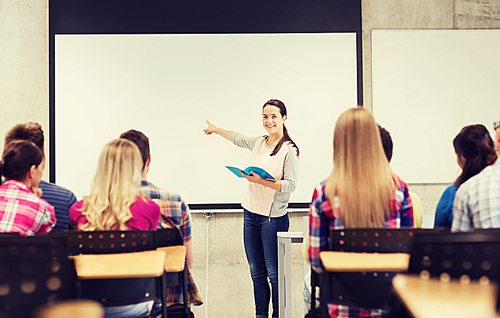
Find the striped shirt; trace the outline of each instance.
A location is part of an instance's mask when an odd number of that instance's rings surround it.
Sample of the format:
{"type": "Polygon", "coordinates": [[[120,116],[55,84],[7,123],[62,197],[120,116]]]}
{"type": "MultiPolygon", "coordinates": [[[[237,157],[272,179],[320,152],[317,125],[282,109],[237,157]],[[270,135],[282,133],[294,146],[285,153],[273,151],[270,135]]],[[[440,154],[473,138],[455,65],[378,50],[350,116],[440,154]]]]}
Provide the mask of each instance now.
{"type": "Polygon", "coordinates": [[[48,202],[35,195],[27,185],[22,182],[14,180],[9,180],[0,186],[0,232],[17,232],[23,236],[31,236],[38,234],[50,232],[56,221],[54,209],[48,202]]]}
{"type": "MultiPolygon", "coordinates": [[[[326,181],[324,181],[315,188],[310,206],[309,218],[310,236],[310,244],[308,252],[312,269],[319,273],[324,271],[319,254],[321,251],[328,250],[328,241],[330,229],[331,230],[344,228],[340,218],[339,205],[338,201],[333,203],[333,206],[324,193],[326,181]]],[[[393,197],[391,205],[392,210],[385,222],[385,228],[414,227],[413,213],[413,209],[407,186],[405,183],[398,179],[400,185],[393,197]]],[[[387,314],[380,308],[368,309],[336,304],[328,304],[328,310],[331,317],[345,318],[358,317],[382,317],[387,314]]]]}
{"type": "Polygon", "coordinates": [[[464,183],[458,188],[453,205],[453,220],[451,230],[453,232],[459,232],[470,231],[475,228],[500,228],[500,161],[498,158],[495,163],[483,169],[481,172],[464,183]]]}
{"type": "Polygon", "coordinates": [[[77,202],[76,196],[69,190],[60,186],[50,183],[46,182],[42,180],[39,185],[43,192],[42,196],[41,198],[45,200],[51,204],[54,208],[57,222],[52,231],[66,231],[74,228],[70,218],[69,213],[71,206],[77,202]]]}

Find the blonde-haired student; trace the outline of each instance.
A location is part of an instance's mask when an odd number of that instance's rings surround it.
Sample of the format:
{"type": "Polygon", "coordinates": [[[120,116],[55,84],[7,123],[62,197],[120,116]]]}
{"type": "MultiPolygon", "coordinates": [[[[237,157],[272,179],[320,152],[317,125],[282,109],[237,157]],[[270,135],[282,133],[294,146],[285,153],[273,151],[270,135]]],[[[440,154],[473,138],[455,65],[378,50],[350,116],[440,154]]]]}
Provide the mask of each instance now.
{"type": "Polygon", "coordinates": [[[70,213],[72,220],[77,228],[84,231],[107,230],[156,230],[159,222],[160,212],[159,206],[147,197],[138,196],[141,182],[142,160],[139,150],[135,144],[125,139],[117,139],[108,143],[101,153],[95,177],[93,181],[90,194],[72,206],[70,213]]]}
{"type": "MultiPolygon", "coordinates": [[[[313,270],[320,273],[324,270],[319,256],[320,252],[328,249],[329,230],[345,228],[388,228],[413,227],[413,211],[407,185],[392,172],[382,146],[379,130],[371,113],[365,109],[360,107],[348,109],[340,116],[334,129],[333,154],[334,167],[330,176],[315,188],[310,208],[310,246],[308,252],[313,270]]],[[[328,304],[328,311],[331,317],[382,317],[388,313],[379,308],[355,308],[337,304],[328,304]]]]}
{"type": "MultiPolygon", "coordinates": [[[[117,139],[108,143],[104,148],[100,156],[96,174],[93,181],[90,195],[85,197],[70,208],[70,216],[78,230],[87,231],[114,230],[156,230],[158,226],[160,217],[160,207],[147,197],[138,195],[141,183],[141,175],[143,163],[138,147],[132,142],[125,139],[117,139]]],[[[105,307],[106,318],[148,317],[153,307],[153,300],[140,303],[121,306],[105,307]]]]}

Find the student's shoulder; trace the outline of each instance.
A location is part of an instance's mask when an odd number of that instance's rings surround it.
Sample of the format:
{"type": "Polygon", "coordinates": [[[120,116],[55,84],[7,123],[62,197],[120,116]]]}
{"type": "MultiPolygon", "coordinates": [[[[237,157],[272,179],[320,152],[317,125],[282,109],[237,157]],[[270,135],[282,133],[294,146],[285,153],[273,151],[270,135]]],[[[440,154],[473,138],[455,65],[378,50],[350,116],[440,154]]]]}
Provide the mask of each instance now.
{"type": "Polygon", "coordinates": [[[76,201],[76,197],[72,191],[68,189],[58,185],[44,181],[42,181],[44,180],[40,181],[39,186],[42,190],[45,196],[46,195],[51,195],[59,197],[59,198],[63,197],[69,199],[75,198],[75,202],[76,201]]]}
{"type": "Polygon", "coordinates": [[[29,193],[26,199],[29,203],[29,205],[33,205],[34,204],[36,205],[38,210],[43,210],[54,211],[54,207],[46,200],[42,198],[39,197],[33,193],[29,193]]]}
{"type": "Polygon", "coordinates": [[[172,201],[183,201],[181,195],[175,192],[162,188],[160,188],[149,182],[143,182],[141,188],[141,193],[152,199],[156,199],[172,201]]]}

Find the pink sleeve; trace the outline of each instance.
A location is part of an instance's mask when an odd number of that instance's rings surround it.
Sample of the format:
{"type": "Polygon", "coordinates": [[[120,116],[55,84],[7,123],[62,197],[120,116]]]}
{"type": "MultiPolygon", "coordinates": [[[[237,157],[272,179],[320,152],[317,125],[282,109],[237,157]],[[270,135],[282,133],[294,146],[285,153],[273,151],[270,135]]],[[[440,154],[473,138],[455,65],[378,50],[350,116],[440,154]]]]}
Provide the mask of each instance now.
{"type": "Polygon", "coordinates": [[[40,206],[41,211],[40,209],[39,211],[45,215],[43,218],[39,228],[37,229],[35,234],[40,234],[47,233],[51,231],[53,226],[56,224],[56,220],[54,207],[49,204],[44,200],[42,198],[43,202],[40,206]]]}
{"type": "Polygon", "coordinates": [[[141,197],[138,197],[136,201],[131,205],[130,210],[132,214],[132,219],[127,222],[129,230],[155,230],[159,227],[160,213],[160,209],[158,205],[153,201],[146,196],[145,202],[141,197]]]}
{"type": "Polygon", "coordinates": [[[146,198],[147,203],[150,211],[147,215],[149,216],[150,222],[150,230],[155,230],[158,228],[160,220],[161,215],[161,211],[159,206],[153,201],[149,198],[146,198]]]}
{"type": "Polygon", "coordinates": [[[82,213],[81,209],[83,202],[84,201],[79,201],[72,206],[71,205],[70,212],[70,217],[76,229],[78,229],[80,225],[83,225],[87,223],[87,219],[86,218],[82,213]]]}

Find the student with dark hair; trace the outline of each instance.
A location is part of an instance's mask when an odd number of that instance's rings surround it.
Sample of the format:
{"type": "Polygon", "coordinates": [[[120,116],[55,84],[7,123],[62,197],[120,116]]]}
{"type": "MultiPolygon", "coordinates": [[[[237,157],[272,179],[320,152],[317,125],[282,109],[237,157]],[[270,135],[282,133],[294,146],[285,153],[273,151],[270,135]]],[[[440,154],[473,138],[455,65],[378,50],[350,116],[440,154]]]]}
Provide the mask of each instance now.
{"type": "Polygon", "coordinates": [[[210,135],[214,133],[219,135],[239,146],[251,150],[250,159],[250,165],[262,168],[271,174],[277,180],[271,181],[263,179],[253,171],[250,176],[244,174],[245,178],[249,181],[242,205],[244,209],[244,244],[254,288],[254,298],[257,318],[269,317],[269,300],[272,294],[273,313],[271,317],[278,317],[278,284],[277,231],[288,231],[289,225],[287,210],[290,194],[295,190],[298,168],[299,149],[290,137],[285,126],[287,111],[283,102],[272,98],[262,106],[262,124],[268,135],[264,136],[248,137],[240,133],[227,130],[214,126],[207,120],[208,127],[204,129],[205,134],[210,135]],[[269,288],[268,277],[271,283],[271,294],[269,288]]]}
{"type": "MultiPolygon", "coordinates": [[[[413,209],[414,225],[415,228],[419,228],[422,226],[423,218],[423,210],[420,198],[415,192],[409,191],[409,193],[413,209]]],[[[379,130],[383,148],[386,156],[390,163],[393,155],[393,143],[392,138],[389,132],[384,128],[378,125],[379,130]]]]}
{"type": "Polygon", "coordinates": [[[393,144],[391,136],[389,132],[384,128],[379,125],[378,126],[381,138],[383,148],[386,156],[389,162],[391,161],[393,153],[393,144]]]}
{"type": "MultiPolygon", "coordinates": [[[[70,230],[73,226],[69,214],[70,209],[73,204],[77,202],[77,199],[73,192],[60,186],[41,180],[38,187],[42,190],[42,194],[41,198],[49,202],[54,207],[57,221],[52,231],[59,231],[70,230]]],[[[27,140],[33,142],[44,154],[44,133],[40,124],[32,122],[17,124],[8,131],[5,137],[5,144],[15,140],[27,140]]]]}
{"type": "Polygon", "coordinates": [[[458,164],[462,170],[455,182],[446,188],[441,197],[436,208],[434,226],[438,227],[442,226],[449,227],[452,225],[453,217],[453,204],[456,193],[460,186],[472,177],[478,174],[486,167],[495,162],[497,158],[497,154],[495,150],[493,141],[488,131],[484,125],[477,124],[465,126],[454,139],[453,142],[458,164]]]}
{"type": "Polygon", "coordinates": [[[39,197],[41,193],[38,188],[39,183],[43,174],[44,166],[43,154],[35,144],[29,141],[23,140],[18,141],[12,141],[5,146],[0,164],[0,177],[5,178],[5,183],[0,186],[0,232],[16,232],[24,236],[30,236],[50,232],[56,221],[54,208],[47,202],[39,197]]]}
{"type": "MultiPolygon", "coordinates": [[[[143,161],[141,177],[141,184],[140,193],[156,202],[160,207],[161,213],[160,228],[169,228],[176,227],[181,233],[186,247],[187,265],[190,270],[193,266],[194,262],[194,254],[192,242],[191,225],[191,214],[188,205],[180,195],[174,192],[165,189],[159,188],[147,180],[147,176],[151,160],[149,138],[141,132],[133,129],[120,135],[120,138],[126,139],[134,143],[139,149],[143,161]]],[[[188,303],[197,306],[202,305],[203,303],[197,289],[190,271],[189,270],[188,303]]],[[[167,296],[167,304],[170,305],[178,304],[183,302],[182,286],[168,288],[167,296]]]]}

